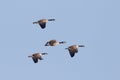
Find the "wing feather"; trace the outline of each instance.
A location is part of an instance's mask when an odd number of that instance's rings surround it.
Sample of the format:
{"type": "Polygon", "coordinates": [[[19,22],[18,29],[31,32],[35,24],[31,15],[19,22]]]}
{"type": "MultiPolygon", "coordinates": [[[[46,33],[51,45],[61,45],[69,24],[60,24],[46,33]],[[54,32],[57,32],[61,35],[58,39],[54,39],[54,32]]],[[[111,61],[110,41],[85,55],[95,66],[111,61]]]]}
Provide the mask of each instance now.
{"type": "Polygon", "coordinates": [[[39,24],[43,30],[46,26],[46,23],[39,23],[39,24]]]}
{"type": "Polygon", "coordinates": [[[32,57],[32,58],[35,64],[36,63],[38,62],[38,59],[34,57],[32,57]]]}

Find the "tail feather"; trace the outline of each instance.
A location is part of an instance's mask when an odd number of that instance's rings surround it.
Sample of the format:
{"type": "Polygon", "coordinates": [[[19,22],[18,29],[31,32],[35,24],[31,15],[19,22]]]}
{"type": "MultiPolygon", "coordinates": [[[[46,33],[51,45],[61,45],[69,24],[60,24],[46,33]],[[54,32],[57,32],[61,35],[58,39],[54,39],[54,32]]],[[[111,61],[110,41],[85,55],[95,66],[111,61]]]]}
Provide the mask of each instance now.
{"type": "Polygon", "coordinates": [[[44,45],[47,46],[48,46],[48,42],[44,45]]]}
{"type": "Polygon", "coordinates": [[[40,59],[39,57],[39,60],[43,60],[42,56],[40,59]]]}
{"type": "Polygon", "coordinates": [[[64,48],[67,49],[69,48],[64,48]]]}

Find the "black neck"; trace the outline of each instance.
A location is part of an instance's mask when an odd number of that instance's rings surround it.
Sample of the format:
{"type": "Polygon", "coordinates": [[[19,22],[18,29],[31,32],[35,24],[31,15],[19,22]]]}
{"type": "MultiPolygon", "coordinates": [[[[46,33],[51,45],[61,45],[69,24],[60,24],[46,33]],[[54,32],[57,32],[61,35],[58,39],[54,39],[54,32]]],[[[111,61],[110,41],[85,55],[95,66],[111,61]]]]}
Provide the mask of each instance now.
{"type": "Polygon", "coordinates": [[[79,45],[79,47],[86,47],[83,45],[79,45]]]}
{"type": "Polygon", "coordinates": [[[62,42],[58,42],[61,44],[65,43],[63,40],[62,42]]]}
{"type": "Polygon", "coordinates": [[[55,21],[55,19],[48,19],[48,21],[55,21]]]}
{"type": "Polygon", "coordinates": [[[42,55],[46,55],[48,53],[42,53],[42,55]]]}

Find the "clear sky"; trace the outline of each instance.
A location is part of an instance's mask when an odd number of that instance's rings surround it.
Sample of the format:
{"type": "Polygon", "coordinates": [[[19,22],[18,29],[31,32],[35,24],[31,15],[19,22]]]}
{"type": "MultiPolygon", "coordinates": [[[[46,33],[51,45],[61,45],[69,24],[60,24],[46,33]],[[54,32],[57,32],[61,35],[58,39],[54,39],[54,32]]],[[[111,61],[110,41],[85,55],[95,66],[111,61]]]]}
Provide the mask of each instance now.
{"type": "Polygon", "coordinates": [[[120,80],[120,0],[1,0],[0,3],[0,80],[120,80]],[[68,52],[65,48],[74,44],[83,44],[87,47],[79,48],[79,52],[72,58],[70,56],[68,52]],[[32,59],[27,57],[29,55],[36,52],[47,52],[49,55],[43,56],[44,60],[38,62],[37,64],[33,63],[32,59]],[[42,29],[37,25],[31,23],[44,18],[55,18],[57,21],[47,23],[47,27],[44,29],[42,29]],[[55,39],[59,41],[65,41],[68,43],[61,45],[54,47],[45,47],[44,45],[47,40],[55,39]]]}

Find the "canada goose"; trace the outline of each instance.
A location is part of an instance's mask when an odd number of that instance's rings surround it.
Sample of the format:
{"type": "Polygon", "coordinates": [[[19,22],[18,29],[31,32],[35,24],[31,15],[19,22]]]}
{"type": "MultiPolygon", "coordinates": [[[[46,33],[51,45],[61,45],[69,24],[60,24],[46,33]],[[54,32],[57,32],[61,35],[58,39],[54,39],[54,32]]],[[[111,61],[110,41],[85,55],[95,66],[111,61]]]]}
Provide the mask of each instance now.
{"type": "Polygon", "coordinates": [[[36,63],[37,63],[39,58],[39,60],[43,60],[42,55],[45,55],[49,53],[35,53],[27,57],[32,57],[32,58],[35,64],[36,63]]]}
{"type": "Polygon", "coordinates": [[[63,41],[59,42],[56,40],[51,40],[47,42],[46,42],[45,46],[55,46],[59,44],[63,44],[67,42],[63,41]]]}
{"type": "Polygon", "coordinates": [[[64,49],[68,49],[69,52],[71,57],[74,57],[75,53],[79,52],[78,51],[78,47],[86,47],[83,45],[74,45],[70,46],[67,48],[64,49]]]}
{"type": "Polygon", "coordinates": [[[55,19],[42,19],[40,20],[36,21],[38,22],[33,22],[33,24],[39,24],[43,30],[46,26],[46,23],[49,21],[55,21],[55,19]]]}

